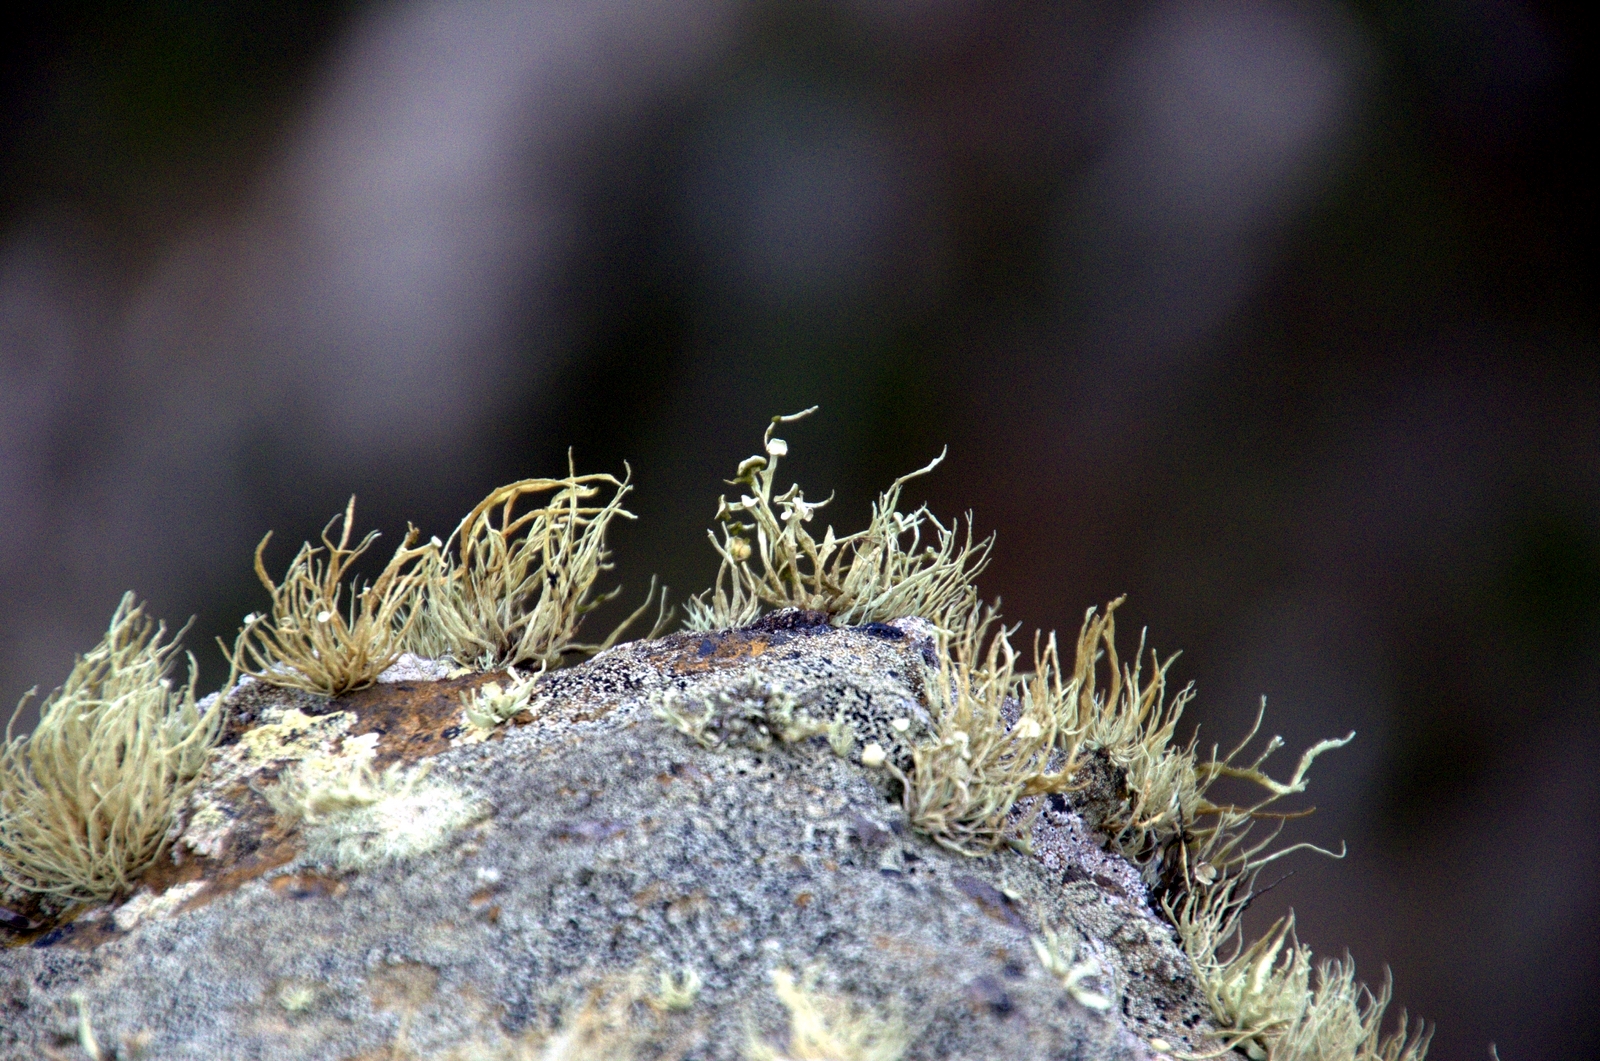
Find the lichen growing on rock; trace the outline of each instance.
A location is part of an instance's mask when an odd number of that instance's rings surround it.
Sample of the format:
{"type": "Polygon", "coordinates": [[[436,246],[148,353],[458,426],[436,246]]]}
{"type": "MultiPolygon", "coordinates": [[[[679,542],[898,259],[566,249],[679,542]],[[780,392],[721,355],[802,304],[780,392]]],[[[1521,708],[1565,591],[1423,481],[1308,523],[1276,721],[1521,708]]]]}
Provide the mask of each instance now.
{"type": "MultiPolygon", "coordinates": [[[[1239,923],[1262,866],[1308,845],[1276,846],[1279,800],[1304,791],[1313,761],[1351,738],[1316,743],[1283,782],[1263,767],[1282,740],[1247,758],[1257,727],[1226,755],[1175,740],[1188,689],[1167,697],[1168,659],[1118,658],[1112,605],[1088,612],[1069,660],[1053,635],[1035,635],[1030,670],[973,582],[990,550],[919,510],[898,512],[905,476],[881,495],[867,530],[841,537],[807,530],[817,508],[795,487],[774,495],[776,468],[788,445],[773,434],[734,479],[752,492],[721,506],[718,583],[689,604],[689,632],[612,647],[574,641],[608,559],[603,535],[629,485],[606,475],[523,481],[493,492],[445,543],[405,541],[377,584],[354,592],[348,623],[336,611],[352,549],[348,509],[341,537],[302,551],[275,597],[272,619],[250,619],[240,642],[255,675],[196,705],[191,692],[139,725],[168,736],[179,797],[198,783],[184,815],[160,813],[173,856],[93,897],[140,889],[131,901],[46,927],[8,928],[41,946],[0,951],[0,1011],[24,1014],[0,1028],[0,1058],[39,1055],[76,1005],[114,1040],[172,1059],[286,1053],[299,1057],[842,1059],[1217,1056],[1237,1047],[1254,1060],[1423,1061],[1426,1030],[1381,1031],[1388,993],[1360,986],[1348,961],[1315,966],[1287,919],[1247,945],[1239,923]],[[1264,795],[1242,806],[1206,798],[1220,777],[1253,782],[1264,795]],[[203,779],[195,776],[224,716],[227,722],[203,779]],[[376,685],[404,642],[416,654],[376,685]],[[585,664],[556,667],[576,649],[599,653],[585,664]]],[[[8,738],[0,857],[46,818],[12,796],[47,775],[8,738]]],[[[146,672],[166,668],[159,630],[120,640],[146,672]]],[[[52,725],[100,716],[50,711],[52,725]]],[[[37,892],[43,876],[5,877],[37,892]]]]}
{"type": "Polygon", "coordinates": [[[12,716],[0,754],[0,883],[10,892],[58,901],[101,900],[129,892],[132,882],[169,845],[170,831],[219,734],[222,719],[217,705],[196,705],[192,659],[189,682],[175,686],[168,676],[177,642],[162,644],[167,628],[147,617],[130,592],[122,598],[100,643],[76,660],[67,681],[44,700],[38,725],[30,735],[13,735],[12,727],[27,697],[12,716]]]}
{"type": "Polygon", "coordinates": [[[272,536],[269,531],[255,550],[255,571],[271,597],[267,613],[247,616],[230,655],[235,671],[274,684],[333,696],[369,685],[400,656],[426,584],[425,562],[432,556],[431,546],[413,547],[419,533],[412,527],[393,556],[371,584],[345,584],[350,568],[379,535],[373,531],[352,547],[355,499],[353,495],[342,517],[341,533],[336,541],[329,536],[337,516],[323,529],[321,548],[304,543],[281,581],[273,581],[264,564],[263,553],[272,536]]]}
{"type": "Polygon", "coordinates": [[[807,502],[797,483],[775,497],[776,472],[789,444],[772,433],[778,426],[806,418],[816,407],[798,413],[774,417],[763,438],[763,453],[742,461],[731,484],[749,489],[733,502],[721,497],[716,516],[722,536],[707,532],[722,561],[714,587],[687,602],[688,629],[702,631],[744,626],[755,620],[765,608],[819,611],[839,625],[857,625],[918,616],[945,627],[979,605],[974,580],[986,565],[993,539],[974,544],[969,524],[964,540],[955,523],[945,526],[924,506],[905,514],[897,510],[905,483],[934,469],[944,457],[898,479],[878,497],[867,529],[838,537],[831,526],[817,539],[806,526],[828,501],[807,502]]]}
{"type": "Polygon", "coordinates": [[[573,468],[560,479],[526,479],[497,488],[484,498],[429,556],[417,621],[406,633],[406,645],[422,656],[446,656],[487,669],[509,665],[526,665],[539,669],[560,664],[563,653],[574,651],[600,652],[650,608],[656,595],[654,585],[642,606],[598,644],[578,644],[578,631],[586,615],[617,596],[622,587],[598,594],[595,588],[600,575],[612,567],[605,537],[612,520],[635,518],[621,504],[632,486],[607,474],[578,475],[573,468]],[[601,503],[593,503],[604,489],[612,495],[601,503]]]}

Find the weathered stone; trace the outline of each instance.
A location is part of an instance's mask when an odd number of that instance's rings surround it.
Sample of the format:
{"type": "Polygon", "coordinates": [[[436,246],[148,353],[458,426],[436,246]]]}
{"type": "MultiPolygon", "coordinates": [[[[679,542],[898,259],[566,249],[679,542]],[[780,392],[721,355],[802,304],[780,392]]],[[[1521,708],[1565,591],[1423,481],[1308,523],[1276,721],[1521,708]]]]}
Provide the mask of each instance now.
{"type": "Polygon", "coordinates": [[[251,683],[233,694],[229,735],[183,835],[133,898],[0,950],[0,1058],[85,1057],[77,1042],[85,1017],[105,1056],[186,1059],[592,1056],[542,1039],[621,997],[613,1013],[632,1026],[614,1040],[643,1057],[740,1058],[753,1034],[786,1044],[788,1016],[773,989],[773,970],[814,973],[815,990],[904,1025],[910,1058],[1142,1058],[1153,1039],[1196,1054],[1216,1047],[1188,965],[1170,927],[1149,907],[1137,872],[1098,847],[1075,809],[1058,799],[1036,818],[1031,849],[972,859],[943,849],[910,829],[889,771],[861,766],[861,748],[876,741],[896,763],[928,720],[919,698],[927,629],[916,621],[840,631],[789,613],[727,634],[682,634],[618,647],[587,663],[544,676],[527,712],[476,744],[462,727],[459,695],[492,676],[447,678],[445,668],[416,665],[374,688],[332,702],[251,683]],[[429,778],[475,805],[477,817],[430,852],[345,873],[310,861],[302,829],[277,819],[261,794],[295,758],[366,755],[375,768],[427,759],[429,778]],[[855,738],[843,757],[825,734],[786,744],[744,727],[708,749],[656,716],[661,697],[694,705],[736,684],[743,696],[781,695],[816,722],[847,721],[855,738]],[[661,974],[701,983],[690,1004],[662,993],[661,974]],[[1067,989],[1059,967],[1092,960],[1100,967],[1067,989]],[[1039,947],[1054,947],[1055,973],[1041,959],[1039,947]]]}

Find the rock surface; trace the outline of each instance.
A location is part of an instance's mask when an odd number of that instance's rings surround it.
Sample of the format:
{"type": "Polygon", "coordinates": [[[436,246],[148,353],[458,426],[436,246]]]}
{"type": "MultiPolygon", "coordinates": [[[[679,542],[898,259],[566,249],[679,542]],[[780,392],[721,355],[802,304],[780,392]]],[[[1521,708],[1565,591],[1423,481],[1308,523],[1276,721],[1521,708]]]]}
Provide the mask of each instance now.
{"type": "Polygon", "coordinates": [[[1150,909],[1136,871],[1095,844],[1075,809],[1058,796],[1035,822],[1031,849],[970,859],[910,830],[891,775],[861,765],[861,749],[876,741],[896,763],[928,720],[918,695],[930,643],[919,620],[838,631],[789,611],[738,631],[636,642],[542,678],[528,708],[482,741],[463,728],[461,695],[499,675],[450,676],[447,666],[411,661],[378,686],[334,701],[254,683],[233,692],[227,734],[177,842],[132,898],[0,950],[0,1058],[84,1057],[87,1030],[104,1056],[164,1059],[628,1057],[730,1058],[795,1055],[788,1010],[774,989],[786,971],[890,1044],[898,1031],[908,1058],[1144,1058],[1162,1046],[1193,1054],[1215,1049],[1204,1005],[1172,929],[1150,909]],[[318,826],[280,820],[262,794],[299,758],[431,765],[390,824],[369,822],[337,843],[313,843],[318,826]],[[845,720],[854,738],[843,756],[825,734],[783,744],[761,730],[761,705],[779,700],[818,721],[845,720]],[[722,727],[708,749],[657,715],[663,699],[684,709],[746,704],[748,725],[722,727]]]}

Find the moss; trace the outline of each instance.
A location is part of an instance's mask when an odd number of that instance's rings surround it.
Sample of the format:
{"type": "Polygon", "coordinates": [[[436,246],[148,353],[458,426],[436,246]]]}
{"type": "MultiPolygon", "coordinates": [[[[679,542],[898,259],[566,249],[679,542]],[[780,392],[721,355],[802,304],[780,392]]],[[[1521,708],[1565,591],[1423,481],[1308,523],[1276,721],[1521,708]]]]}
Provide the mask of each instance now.
{"type": "Polygon", "coordinates": [[[220,733],[221,715],[216,701],[204,710],[195,703],[193,659],[188,683],[176,686],[168,676],[177,643],[164,644],[165,626],[149,619],[130,593],[123,597],[100,644],[76,660],[67,681],[44,700],[38,725],[30,736],[13,736],[14,714],[0,752],[0,879],[10,888],[60,901],[101,900],[129,891],[134,878],[164,851],[179,812],[220,733]]]}

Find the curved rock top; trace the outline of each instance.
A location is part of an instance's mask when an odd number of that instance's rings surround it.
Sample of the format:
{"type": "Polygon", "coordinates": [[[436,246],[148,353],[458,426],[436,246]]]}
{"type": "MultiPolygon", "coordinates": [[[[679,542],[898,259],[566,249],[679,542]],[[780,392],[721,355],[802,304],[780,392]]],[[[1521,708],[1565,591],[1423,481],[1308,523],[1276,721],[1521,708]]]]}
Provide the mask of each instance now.
{"type": "Polygon", "coordinates": [[[1095,844],[1078,811],[1059,796],[1035,821],[1031,848],[972,858],[948,851],[910,830],[890,771],[862,765],[862,749],[876,742],[893,764],[928,725],[919,690],[931,644],[919,619],[843,630],[790,610],[740,630],[631,643],[540,679],[526,709],[482,740],[463,724],[461,695],[506,675],[452,675],[447,665],[407,659],[376,687],[333,700],[248,682],[230,695],[228,731],[171,850],[131,898],[0,950],[0,1058],[80,1057],[186,1059],[575,1058],[1124,1059],[1215,1050],[1207,1010],[1173,930],[1149,907],[1137,871],[1095,844]],[[322,810],[294,823],[275,812],[267,796],[294,771],[360,761],[392,789],[384,801],[356,811],[322,810]],[[777,709],[834,728],[787,742],[762,720],[777,709]],[[663,719],[663,708],[712,723],[700,741],[663,719]]]}

